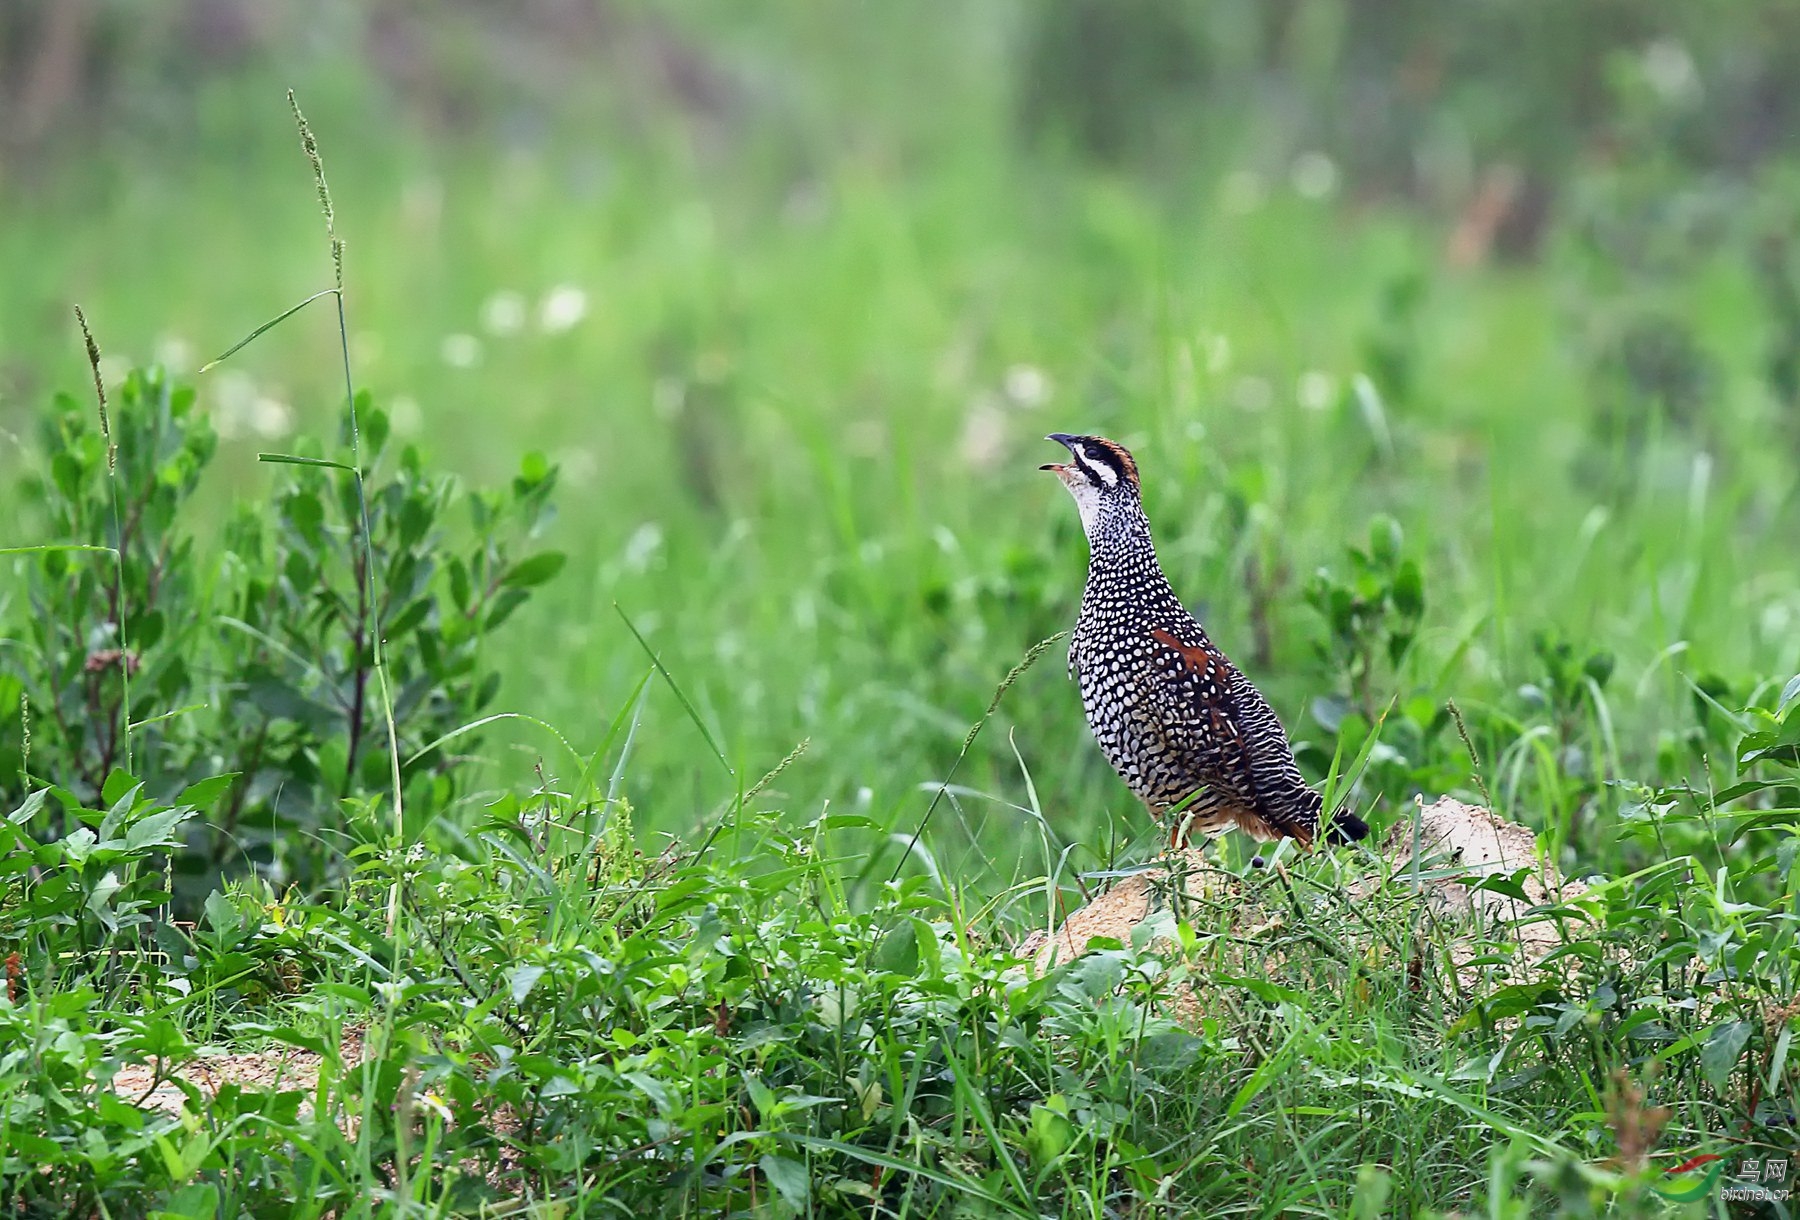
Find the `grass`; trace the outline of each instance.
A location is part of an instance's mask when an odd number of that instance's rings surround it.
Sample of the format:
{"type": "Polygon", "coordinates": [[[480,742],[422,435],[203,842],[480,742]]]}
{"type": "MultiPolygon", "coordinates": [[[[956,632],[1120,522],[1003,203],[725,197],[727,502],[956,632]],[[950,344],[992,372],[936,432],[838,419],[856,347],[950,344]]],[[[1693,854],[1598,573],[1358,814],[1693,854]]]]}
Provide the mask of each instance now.
{"type": "MultiPolygon", "coordinates": [[[[316,107],[347,247],[348,354],[404,439],[475,484],[511,476],[528,448],[562,467],[551,541],[569,562],[481,651],[516,719],[487,726],[476,780],[429,828],[390,842],[378,804],[352,804],[343,883],[309,896],[239,881],[175,939],[86,904],[108,877],[148,905],[202,800],[108,791],[91,858],[14,836],[37,872],[0,901],[25,961],[0,1058],[0,1139],[15,1207],[210,1214],[1070,1214],[1725,1214],[1719,1199],[1671,1205],[1650,1188],[1678,1151],[1777,1157],[1792,1133],[1792,852],[1781,787],[1715,799],[1800,663],[1795,448],[1762,381],[1758,300],[1741,242],[1692,251],[1668,310],[1715,371],[1697,422],[1632,389],[1637,433],[1598,422],[1641,285],[1604,263],[1571,223],[1532,267],[1449,268],[1430,222],[1285,191],[1237,211],[1222,180],[1174,192],[1013,152],[993,90],[966,73],[956,88],[971,118],[955,143],[897,125],[788,174],[748,146],[715,163],[624,145],[601,161],[575,144],[532,155],[417,144],[316,107]],[[1072,510],[1036,469],[1043,432],[1103,430],[1136,450],[1169,576],[1274,699],[1319,779],[1333,758],[1366,760],[1351,790],[1381,830],[1407,824],[1415,791],[1489,794],[1568,874],[1608,877],[1560,954],[1515,983],[1505,928],[1473,993],[1447,960],[1457,941],[1373,855],[1312,856],[1254,873],[1235,842],[1219,853],[1233,893],[1159,925],[1185,953],[1124,944],[1039,976],[1009,949],[1156,838],[1096,755],[1054,653],[988,702],[1019,657],[1073,620],[1084,551],[1072,510]],[[193,1098],[185,1118],[144,1117],[103,1087],[121,1061],[184,1060],[207,1044],[307,1046],[326,1063],[313,1090],[193,1098]],[[1322,565],[1347,589],[1377,513],[1392,517],[1426,584],[1420,632],[1395,665],[1379,659],[1393,622],[1337,652],[1304,591],[1322,565]],[[1354,648],[1370,649],[1374,709],[1357,709],[1354,648]],[[365,1062],[337,1056],[345,1025],[367,1028],[365,1062]],[[1185,986],[1206,1016],[1185,1028],[1167,1015],[1185,986]],[[1467,715],[1467,747],[1439,709],[1452,697],[1467,715]],[[1774,828],[1734,837],[1746,813],[1774,828]]],[[[18,203],[0,239],[0,310],[24,394],[0,402],[0,426],[23,436],[48,389],[82,385],[82,355],[42,303],[77,294],[109,354],[212,353],[326,282],[314,205],[272,111],[242,156],[96,183],[82,174],[18,203]]],[[[308,310],[199,379],[201,408],[253,434],[226,438],[188,515],[271,500],[280,477],[253,454],[329,433],[340,395],[339,329],[308,310]]],[[[93,545],[95,538],[41,537],[23,504],[9,547],[93,545]]],[[[15,622],[23,595],[0,589],[0,621],[15,622]]]]}
{"type": "MultiPolygon", "coordinates": [[[[808,790],[841,802],[867,786],[891,810],[951,752],[998,670],[1070,617],[1082,575],[1081,544],[1053,486],[1036,480],[1037,436],[1063,426],[1110,429],[1138,446],[1170,574],[1234,652],[1251,640],[1243,565],[1252,554],[1294,575],[1270,608],[1275,652],[1264,675],[1290,719],[1327,676],[1311,665],[1299,581],[1359,537],[1372,511],[1393,513],[1428,566],[1432,614],[1411,677],[1470,706],[1503,703],[1531,674],[1530,634],[1547,626],[1616,652],[1635,697],[1617,736],[1640,755],[1686,699],[1680,674],[1791,672],[1796,573],[1774,542],[1792,523],[1790,484],[1752,411],[1738,424],[1724,404],[1710,482],[1677,437],[1643,455],[1624,503],[1598,493],[1571,469],[1584,444],[1582,369],[1558,339],[1569,317],[1555,270],[1537,277],[1433,271],[1428,237],[1376,219],[1349,227],[1324,209],[1288,201],[1190,237],[1145,206],[1120,218],[1108,193],[1059,201],[1023,219],[992,199],[978,214],[903,183],[859,191],[852,182],[818,236],[766,219],[768,240],[673,232],[680,208],[645,202],[645,216],[596,225],[545,190],[508,204],[448,189],[438,251],[453,251],[457,285],[419,282],[450,271],[412,254],[399,206],[362,227],[351,263],[364,377],[393,402],[437,463],[489,480],[538,447],[564,465],[561,544],[575,561],[501,668],[542,718],[571,728],[608,715],[639,666],[609,603],[634,611],[740,759],[772,756],[823,721],[808,790]],[[1347,390],[1391,279],[1417,272],[1432,283],[1415,345],[1416,402],[1386,404],[1387,458],[1347,390]],[[564,281],[589,292],[593,312],[572,334],[487,338],[481,368],[446,369],[436,351],[444,335],[477,331],[482,298],[512,288],[535,299],[564,281]],[[520,253],[469,231],[502,211],[540,248],[569,248],[567,264],[528,276],[520,253]],[[983,397],[998,400],[1000,448],[987,462],[970,460],[970,414],[983,397]],[[1053,396],[1035,411],[1003,405],[1008,368],[1042,369],[1053,396]],[[1289,389],[1322,370],[1345,400],[1310,412],[1289,389]],[[1137,254],[1160,265],[1157,277],[1115,276],[1137,254]],[[1455,655],[1454,690],[1439,671],[1455,655]]],[[[1117,801],[1049,670],[1020,702],[1041,780],[1083,812],[1117,801]]],[[[166,329],[204,353],[313,286],[277,275],[206,328],[153,313],[162,300],[205,296],[160,267],[142,277],[162,285],[142,322],[108,301],[111,349],[146,355],[166,329]]],[[[328,317],[321,315],[244,354],[235,366],[291,404],[297,431],[326,431],[328,317]]],[[[647,733],[639,778],[651,824],[677,826],[696,799],[691,736],[647,733]]],[[[244,459],[268,440],[230,444],[220,494],[256,494],[264,476],[244,459]]],[[[273,246],[317,251],[304,208],[284,208],[289,236],[273,246]]],[[[1003,754],[975,762],[983,786],[1018,782],[1003,754]]]]}

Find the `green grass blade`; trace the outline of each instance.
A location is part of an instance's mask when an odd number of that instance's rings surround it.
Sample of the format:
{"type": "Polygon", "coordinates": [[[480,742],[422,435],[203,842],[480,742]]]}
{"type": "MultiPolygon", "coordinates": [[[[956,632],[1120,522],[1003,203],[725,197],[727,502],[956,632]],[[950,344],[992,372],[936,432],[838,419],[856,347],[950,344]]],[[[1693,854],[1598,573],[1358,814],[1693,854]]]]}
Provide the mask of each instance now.
{"type": "Polygon", "coordinates": [[[491,714],[448,731],[416,751],[404,760],[404,765],[408,767],[439,747],[467,734],[493,723],[514,720],[529,724],[544,730],[553,736],[578,766],[584,765],[585,761],[564,736],[553,726],[542,720],[527,714],[506,712],[491,714]]]}
{"type": "Polygon", "coordinates": [[[620,606],[615,602],[613,607],[676,697],[727,774],[735,778],[736,772],[724,755],[710,731],[692,703],[655,652],[620,606]]]}
{"type": "Polygon", "coordinates": [[[194,703],[169,711],[131,722],[130,727],[135,730],[182,716],[193,712],[207,709],[210,705],[206,703],[194,703]]]}
{"type": "Polygon", "coordinates": [[[331,460],[305,456],[259,452],[256,459],[260,462],[274,464],[287,464],[335,469],[355,474],[357,470],[354,466],[331,460]]]}
{"type": "Polygon", "coordinates": [[[1068,632],[1059,632],[1032,646],[1020,661],[1003,678],[982,715],[969,730],[949,771],[937,787],[937,791],[920,821],[889,878],[890,883],[898,878],[900,872],[928,826],[936,809],[982,730],[995,713],[1008,689],[1030,668],[1043,653],[1067,636],[1068,632]]]}
{"type": "Polygon", "coordinates": [[[204,374],[244,348],[260,336],[319,299],[338,294],[338,289],[334,287],[325,289],[311,295],[255,329],[244,338],[214,359],[201,366],[199,373],[204,374]]]}

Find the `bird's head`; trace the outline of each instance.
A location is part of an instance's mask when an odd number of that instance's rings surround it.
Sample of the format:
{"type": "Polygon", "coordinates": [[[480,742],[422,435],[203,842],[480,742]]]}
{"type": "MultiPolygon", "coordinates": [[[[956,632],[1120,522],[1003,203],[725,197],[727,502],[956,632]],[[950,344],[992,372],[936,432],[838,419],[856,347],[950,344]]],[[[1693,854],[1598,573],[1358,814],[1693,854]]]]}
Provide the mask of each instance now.
{"type": "Polygon", "coordinates": [[[1136,464],[1130,453],[1117,442],[1099,436],[1053,433],[1045,439],[1060,443],[1069,450],[1070,462],[1044,464],[1040,469],[1055,472],[1076,502],[1085,531],[1091,541],[1107,531],[1114,522],[1140,514],[1139,478],[1136,464]]]}

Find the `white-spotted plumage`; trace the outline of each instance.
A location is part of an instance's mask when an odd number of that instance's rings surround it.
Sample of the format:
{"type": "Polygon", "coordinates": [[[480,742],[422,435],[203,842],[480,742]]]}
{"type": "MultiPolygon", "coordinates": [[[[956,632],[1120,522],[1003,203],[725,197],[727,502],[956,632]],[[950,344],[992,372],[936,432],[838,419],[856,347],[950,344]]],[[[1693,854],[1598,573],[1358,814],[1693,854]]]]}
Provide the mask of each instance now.
{"type": "MultiPolygon", "coordinates": [[[[1070,450],[1071,463],[1051,465],[1076,500],[1090,545],[1089,570],[1068,660],[1096,741],[1113,768],[1160,820],[1171,820],[1172,843],[1238,826],[1261,840],[1290,836],[1310,843],[1319,831],[1322,801],[1300,773],[1285,731],[1264,696],[1216,647],[1176,596],[1161,569],[1141,504],[1136,463],[1123,447],[1102,437],[1051,435],[1070,450]]],[[[1368,828],[1352,815],[1340,814],[1327,833],[1334,841],[1361,838],[1368,828]]]]}

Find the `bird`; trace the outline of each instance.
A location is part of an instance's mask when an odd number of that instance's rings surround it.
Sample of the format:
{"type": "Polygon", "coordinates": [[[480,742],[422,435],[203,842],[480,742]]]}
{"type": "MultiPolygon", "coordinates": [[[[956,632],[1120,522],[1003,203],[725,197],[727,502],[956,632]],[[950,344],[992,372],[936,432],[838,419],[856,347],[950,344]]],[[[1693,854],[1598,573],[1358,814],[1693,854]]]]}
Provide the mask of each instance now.
{"type": "MultiPolygon", "coordinates": [[[[1099,436],[1053,433],[1046,438],[1065,446],[1071,460],[1039,467],[1056,474],[1074,499],[1091,551],[1086,582],[1069,651],[1069,671],[1079,688],[1087,720],[1101,751],[1128,787],[1169,830],[1171,852],[1186,847],[1194,834],[1210,837],[1235,827],[1264,842],[1289,837],[1309,847],[1319,835],[1324,801],[1301,774],[1285,730],[1265,697],[1219,648],[1178,598],[1159,564],[1142,500],[1137,462],[1121,444],[1099,436]]],[[[1368,825],[1349,811],[1340,811],[1324,831],[1327,842],[1341,844],[1365,838],[1368,825]]]]}

